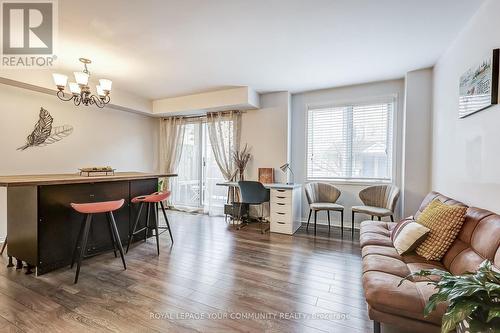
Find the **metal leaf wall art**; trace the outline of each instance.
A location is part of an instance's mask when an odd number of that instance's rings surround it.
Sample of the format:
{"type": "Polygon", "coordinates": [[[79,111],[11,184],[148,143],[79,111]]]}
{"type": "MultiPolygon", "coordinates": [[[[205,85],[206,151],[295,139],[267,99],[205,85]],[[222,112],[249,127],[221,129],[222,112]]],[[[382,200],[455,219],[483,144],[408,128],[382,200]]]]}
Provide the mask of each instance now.
{"type": "Polygon", "coordinates": [[[39,114],[39,119],[30,135],[28,135],[26,144],[23,146],[18,148],[17,150],[24,150],[31,147],[38,147],[47,145],[55,143],[70,135],[73,131],[73,127],[69,125],[53,126],[53,118],[47,110],[42,107],[39,114]]]}

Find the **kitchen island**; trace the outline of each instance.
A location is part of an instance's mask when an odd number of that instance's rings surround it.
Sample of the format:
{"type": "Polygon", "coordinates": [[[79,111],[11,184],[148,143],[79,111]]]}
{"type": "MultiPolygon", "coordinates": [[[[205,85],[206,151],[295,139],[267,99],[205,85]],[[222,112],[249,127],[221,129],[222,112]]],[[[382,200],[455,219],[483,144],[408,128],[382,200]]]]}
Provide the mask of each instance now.
{"type": "MultiPolygon", "coordinates": [[[[26,175],[8,176],[0,176],[0,187],[7,187],[7,225],[8,243],[7,252],[8,256],[24,262],[39,275],[70,264],[71,256],[81,224],[85,218],[70,207],[70,203],[77,203],[107,201],[125,199],[125,205],[114,213],[122,244],[127,242],[133,221],[139,208],[130,204],[131,199],[136,196],[152,193],[158,190],[158,178],[175,177],[175,174],[122,172],[111,176],[99,176],[87,177],[74,174],[26,175]]],[[[89,236],[87,256],[112,249],[106,218],[103,213],[95,216],[89,236]]],[[[146,214],[144,210],[139,223],[145,226],[146,214]]]]}

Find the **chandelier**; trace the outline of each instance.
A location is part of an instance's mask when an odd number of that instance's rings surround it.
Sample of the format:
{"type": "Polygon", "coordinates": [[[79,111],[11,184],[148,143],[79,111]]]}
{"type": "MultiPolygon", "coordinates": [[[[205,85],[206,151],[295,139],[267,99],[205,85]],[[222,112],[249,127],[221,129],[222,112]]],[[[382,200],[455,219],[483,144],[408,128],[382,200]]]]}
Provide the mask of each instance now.
{"type": "Polygon", "coordinates": [[[58,98],[64,101],[72,101],[77,106],[82,104],[86,106],[94,105],[100,108],[102,108],[111,101],[109,95],[111,91],[112,81],[107,79],[100,79],[99,83],[96,87],[97,96],[91,93],[88,83],[90,75],[87,65],[91,63],[91,60],[84,58],[79,58],[79,60],[84,66],[84,70],[80,72],[74,72],[75,82],[69,82],[69,88],[71,95],[67,97],[64,91],[68,83],[68,76],[61,74],[53,73],[54,82],[58,90],[57,95],[58,98]]]}

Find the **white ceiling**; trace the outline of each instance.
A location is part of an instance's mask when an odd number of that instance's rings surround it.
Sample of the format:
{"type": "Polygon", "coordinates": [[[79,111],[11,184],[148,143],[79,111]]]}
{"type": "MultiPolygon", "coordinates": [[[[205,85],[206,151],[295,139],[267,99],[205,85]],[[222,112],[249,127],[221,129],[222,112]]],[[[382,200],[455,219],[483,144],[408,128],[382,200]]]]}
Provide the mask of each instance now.
{"type": "Polygon", "coordinates": [[[59,0],[59,70],[74,70],[79,68],[78,57],[90,57],[94,62],[90,68],[96,76],[105,76],[114,80],[114,87],[151,99],[170,97],[217,89],[230,86],[250,86],[260,92],[288,90],[294,92],[402,77],[407,71],[433,65],[484,0],[229,0],[105,0],[59,0]]]}

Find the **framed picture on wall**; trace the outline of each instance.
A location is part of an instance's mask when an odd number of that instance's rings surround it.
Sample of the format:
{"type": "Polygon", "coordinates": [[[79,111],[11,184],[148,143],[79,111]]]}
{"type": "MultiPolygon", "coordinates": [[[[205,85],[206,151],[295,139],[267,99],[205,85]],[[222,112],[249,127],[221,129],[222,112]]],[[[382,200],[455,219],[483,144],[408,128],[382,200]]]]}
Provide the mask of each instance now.
{"type": "Polygon", "coordinates": [[[468,70],[460,77],[459,100],[459,118],[463,118],[494,105],[498,103],[499,75],[499,59],[500,49],[494,49],[492,54],[468,70]]]}
{"type": "Polygon", "coordinates": [[[259,168],[258,170],[258,174],[259,182],[266,184],[274,183],[274,169],[272,168],[259,168]]]}

